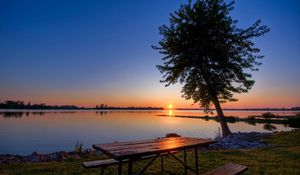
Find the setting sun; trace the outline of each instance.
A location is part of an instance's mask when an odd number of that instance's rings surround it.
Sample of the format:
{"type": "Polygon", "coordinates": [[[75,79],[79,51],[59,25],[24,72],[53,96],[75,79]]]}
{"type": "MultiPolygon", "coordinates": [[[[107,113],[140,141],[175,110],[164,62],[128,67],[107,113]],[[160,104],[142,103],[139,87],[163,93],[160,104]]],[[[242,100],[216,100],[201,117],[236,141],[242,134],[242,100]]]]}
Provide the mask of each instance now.
{"type": "Polygon", "coordinates": [[[169,109],[173,109],[173,105],[171,104],[169,104],[168,107],[169,109]]]}

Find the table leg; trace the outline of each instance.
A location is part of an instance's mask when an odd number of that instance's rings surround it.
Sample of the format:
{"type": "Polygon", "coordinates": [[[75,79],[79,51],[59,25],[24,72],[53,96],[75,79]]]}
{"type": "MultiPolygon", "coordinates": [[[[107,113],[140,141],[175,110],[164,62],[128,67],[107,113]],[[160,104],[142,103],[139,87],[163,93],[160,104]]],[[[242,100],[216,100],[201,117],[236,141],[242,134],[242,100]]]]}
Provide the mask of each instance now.
{"type": "Polygon", "coordinates": [[[132,159],[129,159],[128,164],[128,175],[132,175],[132,159]]]}
{"type": "Polygon", "coordinates": [[[199,148],[195,147],[195,166],[196,174],[199,175],[198,161],[198,149],[199,148]]]}
{"type": "Polygon", "coordinates": [[[118,171],[118,175],[122,175],[122,161],[119,161],[118,171]]]}
{"type": "MultiPolygon", "coordinates": [[[[184,151],[184,163],[187,164],[186,150],[185,148],[184,151]]],[[[188,167],[184,166],[184,174],[186,175],[187,173],[187,168],[188,167]]]]}
{"type": "Polygon", "coordinates": [[[104,171],[105,167],[102,167],[101,170],[101,175],[104,175],[104,171]]]}
{"type": "Polygon", "coordinates": [[[161,156],[161,172],[165,171],[164,170],[164,165],[162,164],[164,164],[163,160],[163,156],[161,156]]]}

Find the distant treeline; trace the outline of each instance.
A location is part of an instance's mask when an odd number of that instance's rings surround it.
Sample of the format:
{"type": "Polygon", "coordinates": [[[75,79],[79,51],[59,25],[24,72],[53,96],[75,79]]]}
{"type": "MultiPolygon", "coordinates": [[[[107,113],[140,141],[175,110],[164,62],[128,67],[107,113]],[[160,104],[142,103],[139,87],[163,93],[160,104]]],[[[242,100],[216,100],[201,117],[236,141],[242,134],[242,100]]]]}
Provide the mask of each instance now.
{"type": "Polygon", "coordinates": [[[117,107],[109,106],[105,104],[97,105],[96,107],[92,108],[79,107],[74,105],[46,105],[45,103],[37,104],[31,104],[30,102],[26,103],[25,103],[22,101],[16,101],[8,100],[3,103],[0,103],[0,109],[64,109],[68,110],[68,109],[72,110],[77,109],[83,109],[90,110],[94,109],[101,110],[160,110],[164,108],[160,107],[117,107]]]}
{"type": "Polygon", "coordinates": [[[31,104],[29,101],[26,105],[23,101],[14,101],[8,100],[3,103],[0,103],[0,109],[80,109],[80,108],[74,105],[64,105],[60,106],[56,105],[53,106],[44,104],[45,103],[37,104],[31,104]]]}
{"type": "MultiPolygon", "coordinates": [[[[45,103],[37,104],[25,103],[22,101],[16,101],[8,100],[3,103],[0,103],[0,109],[66,109],[75,110],[73,109],[93,110],[143,110],[162,110],[165,108],[161,107],[119,107],[109,106],[105,104],[97,105],[93,108],[79,107],[75,105],[46,105],[45,103]]],[[[226,110],[300,110],[300,107],[293,107],[291,108],[253,108],[233,109],[223,109],[226,110]]],[[[176,110],[202,110],[204,109],[198,108],[176,108],[176,110]]]]}

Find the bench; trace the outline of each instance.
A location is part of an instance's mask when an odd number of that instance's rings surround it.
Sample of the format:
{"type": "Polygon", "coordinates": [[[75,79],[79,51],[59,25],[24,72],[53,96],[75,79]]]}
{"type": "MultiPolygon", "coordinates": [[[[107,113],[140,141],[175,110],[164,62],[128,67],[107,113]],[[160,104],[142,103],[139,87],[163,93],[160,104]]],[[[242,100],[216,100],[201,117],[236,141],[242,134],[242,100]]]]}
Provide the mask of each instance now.
{"type": "MultiPolygon", "coordinates": [[[[87,169],[96,168],[101,168],[101,175],[105,174],[104,173],[104,169],[109,166],[118,165],[119,163],[119,161],[114,159],[102,159],[104,160],[99,160],[83,162],[82,165],[83,167],[87,169]]],[[[153,158],[157,156],[158,155],[152,155],[148,156],[145,156],[140,158],[139,160],[144,160],[153,158]]],[[[163,171],[163,156],[168,156],[169,153],[165,153],[158,156],[161,156],[161,168],[163,171]]],[[[124,163],[125,163],[129,161],[130,160],[125,160],[121,162],[124,163]]],[[[177,151],[172,151],[171,154],[177,153],[177,151]]]]}
{"type": "Polygon", "coordinates": [[[233,163],[229,163],[225,165],[217,168],[209,172],[205,173],[205,175],[239,175],[246,171],[249,168],[246,166],[233,163]]]}

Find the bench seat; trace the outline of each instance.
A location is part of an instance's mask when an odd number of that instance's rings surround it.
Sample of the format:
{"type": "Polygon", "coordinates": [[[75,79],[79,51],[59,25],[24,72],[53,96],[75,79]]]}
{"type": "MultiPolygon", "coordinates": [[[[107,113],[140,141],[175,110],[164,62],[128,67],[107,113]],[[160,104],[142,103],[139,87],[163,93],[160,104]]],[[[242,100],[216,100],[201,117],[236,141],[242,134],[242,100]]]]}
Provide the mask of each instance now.
{"type": "Polygon", "coordinates": [[[217,168],[209,172],[205,173],[205,175],[239,175],[246,171],[249,168],[246,166],[233,163],[229,163],[225,165],[217,168]]]}
{"type": "Polygon", "coordinates": [[[93,161],[83,162],[82,165],[84,168],[92,168],[103,167],[107,166],[116,165],[118,164],[118,161],[114,159],[104,159],[102,160],[97,160],[93,161]]]}
{"type": "MultiPolygon", "coordinates": [[[[99,160],[83,162],[82,165],[83,167],[88,169],[91,168],[107,167],[108,166],[116,165],[120,162],[114,159],[102,159],[104,160],[99,160]]],[[[141,160],[150,159],[158,155],[151,155],[149,156],[145,156],[139,159],[141,160]]],[[[169,153],[165,153],[160,155],[158,156],[167,156],[168,154],[169,153]]],[[[123,160],[125,161],[121,161],[124,163],[128,162],[128,160],[123,160]]],[[[172,153],[173,154],[178,152],[176,151],[174,151],[170,153],[172,153]]]]}

